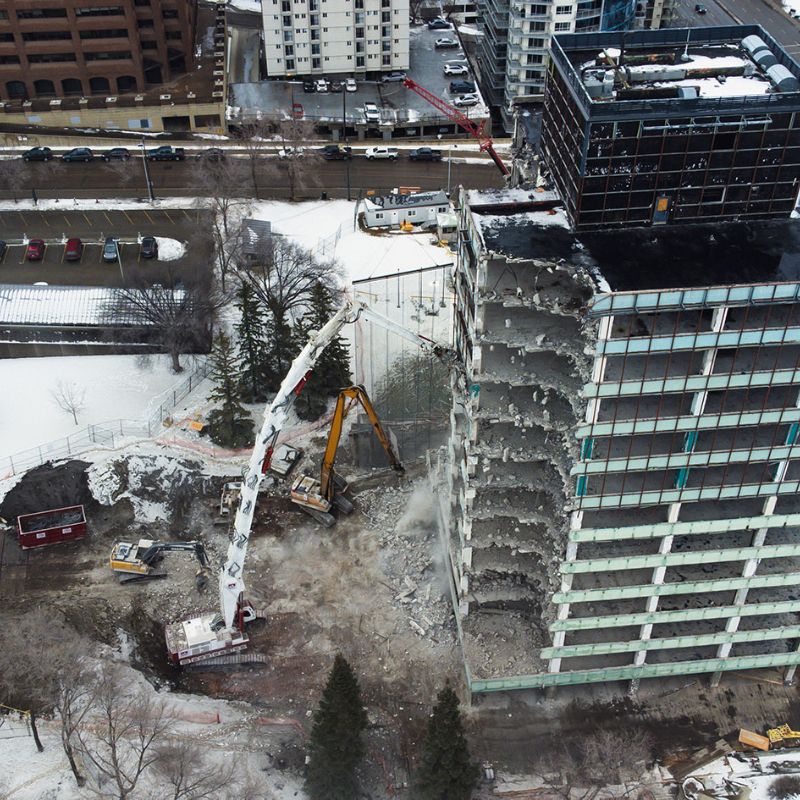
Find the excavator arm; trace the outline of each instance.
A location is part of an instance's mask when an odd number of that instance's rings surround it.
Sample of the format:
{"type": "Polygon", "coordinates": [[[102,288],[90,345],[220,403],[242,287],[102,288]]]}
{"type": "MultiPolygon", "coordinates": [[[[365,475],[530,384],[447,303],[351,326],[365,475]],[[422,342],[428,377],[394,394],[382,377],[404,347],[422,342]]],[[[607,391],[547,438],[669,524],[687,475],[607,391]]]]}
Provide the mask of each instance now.
{"type": "Polygon", "coordinates": [[[342,390],[338,397],[323,458],[320,479],[320,495],[332,503],[334,491],[334,465],[344,421],[348,413],[355,403],[360,403],[368,417],[378,438],[388,457],[392,468],[399,472],[404,470],[379,419],[364,387],[360,386],[352,386],[342,390]]]}
{"type": "Polygon", "coordinates": [[[149,566],[153,564],[161,553],[168,551],[189,551],[194,552],[199,563],[204,567],[209,567],[209,561],[204,547],[201,541],[190,541],[188,542],[156,542],[146,549],[139,557],[142,562],[149,566]]]}

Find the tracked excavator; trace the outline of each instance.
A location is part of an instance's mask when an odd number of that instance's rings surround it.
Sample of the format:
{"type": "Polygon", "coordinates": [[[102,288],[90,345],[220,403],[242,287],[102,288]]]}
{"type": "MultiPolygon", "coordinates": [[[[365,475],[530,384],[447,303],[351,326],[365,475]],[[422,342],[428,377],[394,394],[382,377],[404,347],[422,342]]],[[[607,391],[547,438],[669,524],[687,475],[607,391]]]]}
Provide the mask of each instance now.
{"type": "Polygon", "coordinates": [[[169,659],[174,665],[186,666],[201,662],[210,666],[241,663],[249,661],[264,662],[263,654],[244,652],[250,640],[244,626],[258,617],[256,610],[245,597],[244,567],[258,495],[265,475],[269,469],[278,444],[278,439],[290,413],[295,399],[301,392],[322,352],[340,333],[344,326],[362,320],[377,324],[411,342],[452,368],[458,369],[460,364],[457,354],[450,348],[409,330],[372,310],[363,302],[349,301],[319,330],[310,334],[308,342],[292,363],[273,400],[265,410],[264,418],[249,462],[243,478],[226,561],[219,575],[220,610],[208,612],[192,618],[168,624],[165,629],[165,639],[169,659]]]}
{"type": "Polygon", "coordinates": [[[319,481],[308,475],[298,477],[293,483],[290,496],[292,501],[326,527],[331,527],[335,524],[334,507],[343,513],[350,514],[353,510],[353,504],[343,495],[347,488],[347,482],[333,470],[344,421],[351,409],[357,404],[361,405],[389,459],[390,465],[397,473],[405,471],[378,417],[364,386],[354,386],[343,389],[339,394],[331,423],[326,447],[323,458],[319,481]]]}
{"type": "Polygon", "coordinates": [[[166,552],[183,551],[193,552],[201,566],[201,570],[196,577],[199,585],[203,571],[208,568],[210,564],[203,544],[199,541],[175,542],[159,542],[147,539],[140,539],[138,544],[119,542],[114,545],[109,560],[110,567],[122,584],[126,583],[166,577],[168,573],[159,568],[166,552]]]}

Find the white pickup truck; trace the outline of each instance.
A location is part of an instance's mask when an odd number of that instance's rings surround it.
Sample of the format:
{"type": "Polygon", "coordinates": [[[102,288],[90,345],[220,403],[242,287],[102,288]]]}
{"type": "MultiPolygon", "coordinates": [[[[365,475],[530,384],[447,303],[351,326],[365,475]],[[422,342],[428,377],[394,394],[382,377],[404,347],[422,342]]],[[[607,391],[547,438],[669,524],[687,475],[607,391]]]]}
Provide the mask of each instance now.
{"type": "Polygon", "coordinates": [[[365,150],[365,155],[368,160],[379,159],[385,159],[396,160],[398,157],[398,149],[390,147],[370,147],[365,150]]]}

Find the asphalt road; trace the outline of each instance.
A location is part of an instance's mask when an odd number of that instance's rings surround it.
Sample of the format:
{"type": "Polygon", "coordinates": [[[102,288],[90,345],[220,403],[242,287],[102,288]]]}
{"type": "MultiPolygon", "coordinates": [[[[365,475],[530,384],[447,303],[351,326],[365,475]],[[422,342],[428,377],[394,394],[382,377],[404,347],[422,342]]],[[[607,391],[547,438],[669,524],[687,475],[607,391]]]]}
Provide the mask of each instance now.
{"type": "MultiPolygon", "coordinates": [[[[72,199],[118,197],[147,197],[146,185],[141,159],[133,158],[124,164],[107,164],[101,161],[67,164],[57,161],[26,164],[12,186],[0,187],[0,199],[29,199],[35,189],[38,197],[72,199]]],[[[370,190],[382,195],[399,186],[418,187],[422,190],[443,189],[447,188],[448,166],[446,159],[439,163],[421,163],[411,162],[402,157],[396,161],[372,161],[356,156],[350,163],[351,195],[353,199],[370,190]]],[[[200,190],[200,174],[203,164],[190,159],[184,162],[149,162],[148,167],[156,196],[195,196],[200,190]]],[[[323,191],[331,198],[347,197],[347,163],[339,161],[320,161],[305,186],[297,189],[295,199],[318,199],[323,191]]],[[[489,159],[481,163],[465,163],[452,159],[450,187],[461,184],[477,189],[503,186],[502,176],[489,159]]],[[[288,199],[289,191],[285,165],[276,157],[269,157],[259,173],[259,198],[264,199],[288,199]]]]}
{"type": "Polygon", "coordinates": [[[137,285],[142,281],[170,286],[180,279],[185,282],[200,268],[205,268],[209,262],[210,242],[196,233],[207,225],[206,218],[208,212],[197,210],[142,210],[54,211],[24,210],[3,212],[0,216],[0,238],[10,244],[0,264],[0,284],[28,284],[43,282],[53,285],[113,286],[137,285]],[[140,259],[138,238],[145,235],[165,236],[188,243],[187,252],[182,258],[167,262],[156,259],[140,259]],[[41,238],[47,243],[43,261],[26,261],[26,247],[22,242],[23,234],[29,238],[41,238]],[[119,237],[120,263],[107,263],[102,261],[102,242],[106,236],[119,237]],[[80,262],[64,262],[65,237],[79,237],[85,247],[80,262]]]}
{"type": "Polygon", "coordinates": [[[701,27],[737,24],[759,24],[779,42],[794,57],[800,56],[800,24],[766,0],[678,0],[675,7],[675,15],[671,27],[701,27]],[[708,9],[706,14],[699,14],[693,9],[698,1],[708,9]]]}

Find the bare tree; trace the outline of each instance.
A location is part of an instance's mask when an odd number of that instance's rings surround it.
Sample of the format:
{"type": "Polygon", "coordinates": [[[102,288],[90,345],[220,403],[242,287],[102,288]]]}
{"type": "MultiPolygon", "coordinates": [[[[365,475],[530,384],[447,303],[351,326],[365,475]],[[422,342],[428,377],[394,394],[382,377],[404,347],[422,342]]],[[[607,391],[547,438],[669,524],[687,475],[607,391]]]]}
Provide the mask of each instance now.
{"type": "Polygon", "coordinates": [[[63,411],[71,415],[76,426],[78,425],[78,419],[77,415],[85,409],[85,389],[81,390],[76,384],[71,382],[67,383],[59,380],[56,385],[55,389],[51,391],[51,396],[55,404],[63,411]]]}
{"type": "Polygon", "coordinates": [[[409,0],[409,14],[413,23],[419,22],[421,18],[421,14],[420,14],[422,7],[426,4],[426,0],[409,0]]]}
{"type": "Polygon", "coordinates": [[[272,125],[265,120],[259,119],[242,125],[239,143],[245,151],[245,159],[255,199],[259,199],[259,182],[258,173],[264,166],[269,153],[267,149],[273,132],[272,125]]]}
{"type": "Polygon", "coordinates": [[[0,159],[0,188],[12,191],[15,203],[18,198],[18,194],[21,195],[26,191],[21,188],[21,183],[29,176],[29,169],[27,164],[19,158],[15,157],[6,158],[0,159]]]}
{"type": "Polygon", "coordinates": [[[93,711],[95,724],[91,727],[79,727],[75,733],[80,751],[84,759],[91,764],[98,780],[97,791],[101,794],[106,794],[105,784],[110,784],[114,795],[119,800],[126,800],[134,791],[141,777],[158,759],[158,747],[173,721],[166,704],[146,688],[130,693],[129,684],[122,676],[119,666],[105,662],[100,669],[93,692],[93,711]]]}
{"type": "MultiPolygon", "coordinates": [[[[110,319],[123,319],[126,324],[150,331],[171,357],[173,371],[178,374],[184,370],[180,362],[181,353],[191,349],[206,350],[210,342],[212,327],[217,311],[226,303],[224,296],[214,287],[209,275],[201,275],[179,288],[167,288],[162,284],[148,285],[143,280],[135,287],[117,289],[106,310],[110,319]]],[[[173,287],[179,282],[167,271],[166,282],[173,287]]]]}
{"type": "Polygon", "coordinates": [[[248,176],[248,165],[240,159],[227,159],[222,161],[202,163],[199,184],[203,196],[201,201],[204,207],[210,205],[212,217],[211,226],[211,234],[219,268],[222,293],[226,292],[226,279],[241,254],[242,241],[239,232],[239,222],[248,211],[251,205],[250,201],[242,197],[242,186],[246,184],[248,176]]]}
{"type": "Polygon", "coordinates": [[[93,683],[93,677],[88,660],[89,644],[49,611],[37,609],[16,620],[6,619],[0,634],[0,699],[8,704],[27,709],[36,745],[40,752],[44,749],[38,736],[35,720],[39,715],[56,711],[59,715],[61,742],[79,787],[86,783],[75,757],[75,734],[90,709],[93,683]]]}
{"type": "Polygon", "coordinates": [[[287,119],[281,121],[278,126],[278,133],[280,137],[286,154],[281,160],[281,164],[286,172],[290,199],[295,201],[297,188],[309,185],[319,185],[319,166],[322,160],[320,154],[309,149],[308,146],[313,139],[314,133],[313,121],[302,119],[287,119]]]}
{"type": "Polygon", "coordinates": [[[159,798],[169,798],[173,800],[204,800],[208,798],[220,798],[225,790],[232,788],[236,771],[236,763],[228,761],[222,765],[208,761],[208,754],[195,742],[183,739],[176,739],[157,747],[157,759],[154,763],[154,769],[169,788],[163,787],[159,793],[159,798]]]}
{"type": "Polygon", "coordinates": [[[651,760],[652,738],[643,731],[634,731],[629,729],[624,734],[614,731],[598,730],[573,746],[565,744],[557,754],[546,754],[547,772],[541,766],[539,772],[533,771],[546,783],[553,793],[566,800],[585,800],[595,794],[600,787],[619,800],[638,794],[648,786],[645,777],[648,764],[651,760]]]}

